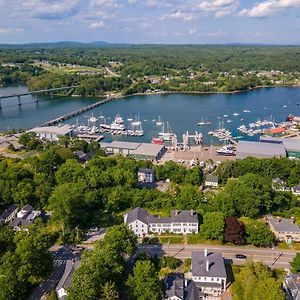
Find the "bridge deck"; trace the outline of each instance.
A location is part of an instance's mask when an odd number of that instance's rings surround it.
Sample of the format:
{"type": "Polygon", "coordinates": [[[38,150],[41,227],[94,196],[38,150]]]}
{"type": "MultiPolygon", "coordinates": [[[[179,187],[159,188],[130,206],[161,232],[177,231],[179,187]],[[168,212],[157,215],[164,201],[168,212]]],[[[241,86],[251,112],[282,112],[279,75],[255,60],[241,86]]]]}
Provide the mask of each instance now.
{"type": "Polygon", "coordinates": [[[2,99],[18,97],[29,95],[38,94],[53,92],[62,90],[74,88],[78,87],[78,85],[76,86],[72,86],[56,88],[41,90],[29,92],[21,93],[17,94],[5,95],[0,95],[0,100],[2,99]]]}

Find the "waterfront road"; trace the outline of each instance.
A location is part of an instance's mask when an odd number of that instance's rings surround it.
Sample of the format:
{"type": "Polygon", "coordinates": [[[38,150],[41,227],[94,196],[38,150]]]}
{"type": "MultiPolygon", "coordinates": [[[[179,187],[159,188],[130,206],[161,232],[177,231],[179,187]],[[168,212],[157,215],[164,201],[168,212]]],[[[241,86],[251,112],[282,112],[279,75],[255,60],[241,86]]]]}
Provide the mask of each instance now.
{"type": "Polygon", "coordinates": [[[74,258],[74,256],[72,252],[72,248],[68,246],[56,246],[49,250],[53,255],[53,269],[51,273],[47,279],[34,289],[28,300],[35,300],[46,299],[46,294],[50,293],[56,286],[61,278],[64,271],[67,260],[74,258]]]}
{"type": "Polygon", "coordinates": [[[289,262],[292,261],[296,254],[296,251],[292,250],[286,250],[267,248],[256,248],[232,246],[224,246],[194,245],[166,244],[162,245],[146,244],[139,244],[138,246],[137,253],[146,252],[152,256],[156,255],[160,256],[163,255],[167,255],[174,256],[181,259],[190,258],[191,256],[191,252],[197,250],[202,250],[207,249],[212,252],[221,252],[224,258],[231,261],[235,264],[245,264],[246,259],[238,259],[234,256],[237,254],[241,254],[245,255],[249,259],[256,261],[261,261],[272,268],[290,268],[289,262]]]}

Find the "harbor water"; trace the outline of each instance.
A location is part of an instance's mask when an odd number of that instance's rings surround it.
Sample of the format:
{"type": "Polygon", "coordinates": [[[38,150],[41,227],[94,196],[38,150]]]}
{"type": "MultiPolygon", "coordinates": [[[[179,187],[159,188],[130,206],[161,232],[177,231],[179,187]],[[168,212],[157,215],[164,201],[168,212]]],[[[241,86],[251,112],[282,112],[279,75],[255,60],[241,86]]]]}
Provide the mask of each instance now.
{"type": "MultiPolygon", "coordinates": [[[[64,123],[73,124],[82,124],[87,125],[89,117],[92,113],[95,117],[104,116],[108,124],[112,122],[118,112],[124,119],[126,128],[130,129],[130,125],[127,119],[137,118],[138,114],[145,134],[141,137],[134,137],[105,135],[105,140],[109,141],[113,139],[122,140],[148,142],[162,130],[161,126],[157,126],[156,122],[160,115],[162,122],[168,122],[173,132],[177,134],[178,140],[182,140],[182,134],[188,131],[191,135],[196,131],[203,133],[204,144],[218,144],[223,143],[207,134],[221,126],[231,131],[233,137],[242,136],[236,129],[242,125],[247,125],[258,120],[269,120],[279,122],[285,121],[288,114],[300,115],[300,88],[293,88],[281,87],[279,88],[264,88],[236,94],[162,94],[135,96],[112,101],[68,120],[64,123]],[[199,126],[199,122],[209,124],[199,126]]],[[[65,114],[91,104],[100,100],[99,98],[75,97],[58,97],[50,100],[50,96],[38,96],[39,103],[33,96],[22,97],[22,106],[19,107],[17,98],[2,100],[2,109],[0,113],[0,130],[17,129],[21,128],[28,129],[65,114]]],[[[0,88],[0,95],[19,93],[27,89],[23,86],[14,86],[6,88],[0,88]]],[[[244,135],[242,139],[257,140],[259,136],[250,136],[244,135]]]]}

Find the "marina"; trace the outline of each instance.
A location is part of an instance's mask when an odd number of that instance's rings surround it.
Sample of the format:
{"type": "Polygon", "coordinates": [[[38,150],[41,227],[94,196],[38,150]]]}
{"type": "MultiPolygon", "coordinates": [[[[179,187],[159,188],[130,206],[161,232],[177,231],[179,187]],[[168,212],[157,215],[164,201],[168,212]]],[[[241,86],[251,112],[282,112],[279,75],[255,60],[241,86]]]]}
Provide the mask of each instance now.
{"type": "MultiPolygon", "coordinates": [[[[115,101],[104,99],[77,97],[60,97],[49,100],[46,96],[38,95],[39,99],[38,104],[30,95],[24,96],[22,108],[18,106],[18,100],[12,98],[9,103],[3,102],[4,109],[0,113],[0,130],[5,130],[22,128],[27,129],[40,125],[59,124],[68,124],[76,129],[80,134],[103,135],[105,141],[109,142],[113,140],[140,142],[152,142],[158,144],[172,145],[172,138],[176,135],[178,145],[183,144],[183,136],[187,131],[193,133],[197,131],[202,134],[201,145],[218,145],[222,147],[227,143],[235,143],[239,140],[250,140],[257,141],[261,135],[268,131],[282,126],[289,114],[300,115],[300,88],[272,88],[252,91],[245,93],[231,95],[227,94],[177,94],[132,96],[115,101]],[[120,118],[115,118],[118,113],[120,118]]],[[[0,89],[0,94],[4,94],[8,88],[10,94],[26,91],[26,87],[19,86],[0,89]]],[[[297,128],[290,128],[289,134],[297,134],[297,128]]]]}

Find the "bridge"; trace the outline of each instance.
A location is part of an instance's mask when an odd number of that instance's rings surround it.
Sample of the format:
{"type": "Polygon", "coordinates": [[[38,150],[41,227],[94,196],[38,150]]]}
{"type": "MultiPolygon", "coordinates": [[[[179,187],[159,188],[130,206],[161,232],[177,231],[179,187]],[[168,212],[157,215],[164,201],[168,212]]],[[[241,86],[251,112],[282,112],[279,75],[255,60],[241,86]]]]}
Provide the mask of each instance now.
{"type": "MultiPolygon", "coordinates": [[[[70,86],[55,88],[41,90],[28,92],[20,93],[16,94],[4,95],[0,95],[0,110],[2,109],[1,102],[4,99],[14,98],[18,98],[19,106],[21,106],[21,97],[23,96],[34,95],[50,93],[51,97],[52,100],[54,96],[54,93],[59,91],[71,89],[78,87],[78,85],[73,85],[75,86],[70,86]]],[[[38,98],[36,98],[36,102],[38,102],[38,98]]]]}

